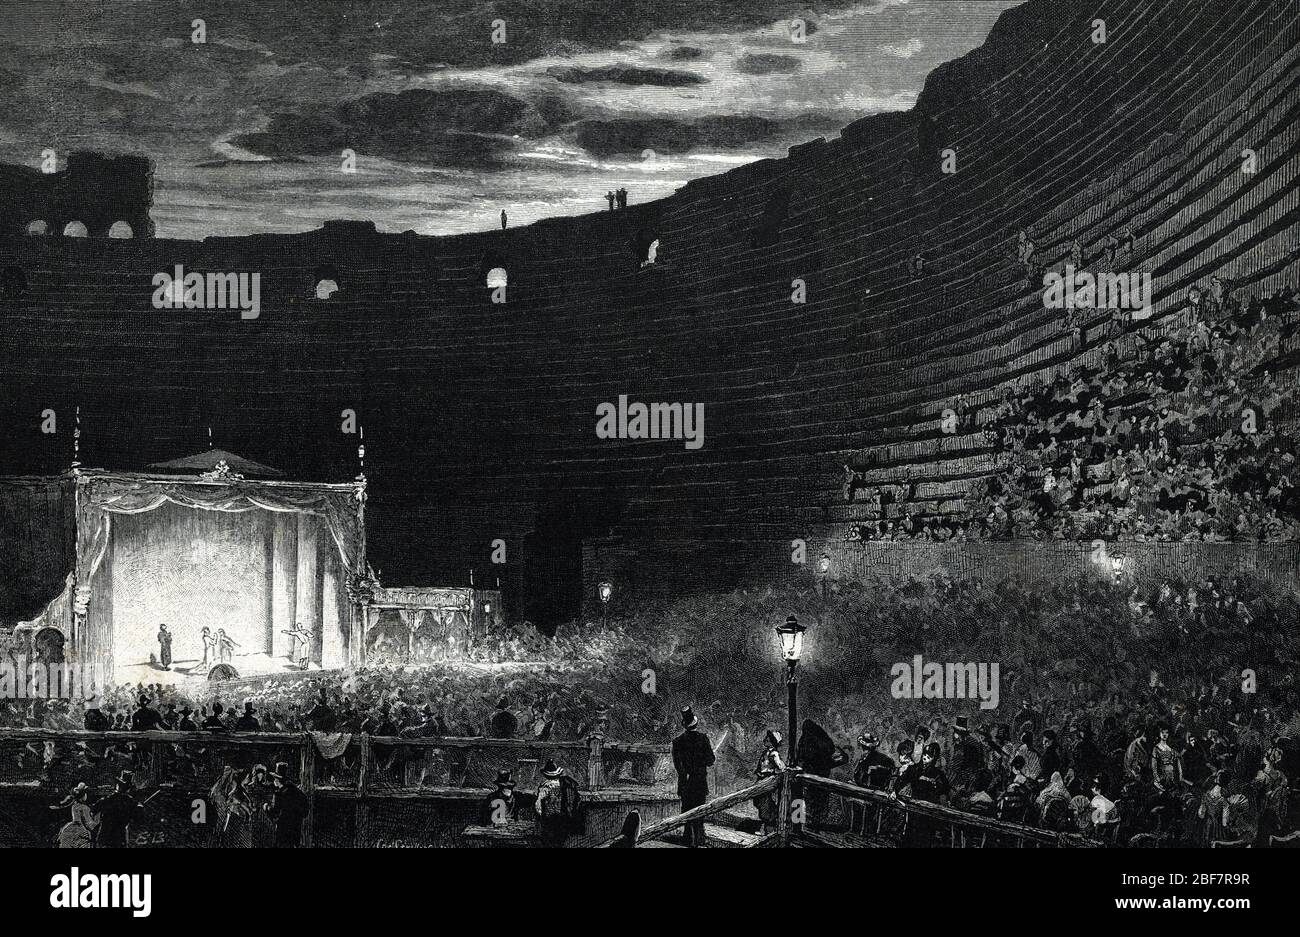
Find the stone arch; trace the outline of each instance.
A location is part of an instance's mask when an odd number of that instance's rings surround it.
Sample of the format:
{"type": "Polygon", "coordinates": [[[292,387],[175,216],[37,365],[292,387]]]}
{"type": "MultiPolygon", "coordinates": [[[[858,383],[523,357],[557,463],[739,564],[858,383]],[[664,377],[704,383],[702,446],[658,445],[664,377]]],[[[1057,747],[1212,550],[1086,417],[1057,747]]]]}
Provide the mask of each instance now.
{"type": "Polygon", "coordinates": [[[0,296],[6,299],[17,299],[24,295],[28,286],[27,278],[21,267],[10,265],[0,271],[0,296]]]}
{"type": "Polygon", "coordinates": [[[508,284],[508,273],[505,267],[497,266],[488,270],[486,274],[486,286],[490,289],[507,286],[508,284]]]}
{"type": "Polygon", "coordinates": [[[36,660],[43,663],[65,663],[65,652],[66,636],[57,628],[47,626],[36,632],[33,637],[33,655],[36,660]]]}
{"type": "Polygon", "coordinates": [[[62,229],[62,236],[76,238],[89,238],[89,233],[88,227],[82,222],[78,220],[71,220],[62,229]]]}
{"type": "Polygon", "coordinates": [[[314,276],[314,297],[319,300],[328,300],[341,290],[341,276],[336,268],[328,264],[322,264],[316,268],[314,276]]]}
{"type": "Polygon", "coordinates": [[[107,233],[107,237],[111,239],[131,239],[135,236],[132,226],[127,222],[123,220],[118,220],[110,226],[107,233]]]}
{"type": "Polygon", "coordinates": [[[651,230],[643,229],[638,231],[633,241],[633,255],[639,266],[644,267],[655,263],[657,256],[662,244],[658,236],[651,230]]]}
{"type": "Polygon", "coordinates": [[[367,628],[365,636],[365,652],[367,661],[373,663],[381,662],[404,663],[409,661],[412,641],[410,632],[395,609],[380,609],[374,623],[367,628]]]}
{"type": "Polygon", "coordinates": [[[42,219],[34,219],[28,223],[25,229],[25,234],[29,236],[45,236],[49,234],[49,226],[47,222],[42,219]]]}

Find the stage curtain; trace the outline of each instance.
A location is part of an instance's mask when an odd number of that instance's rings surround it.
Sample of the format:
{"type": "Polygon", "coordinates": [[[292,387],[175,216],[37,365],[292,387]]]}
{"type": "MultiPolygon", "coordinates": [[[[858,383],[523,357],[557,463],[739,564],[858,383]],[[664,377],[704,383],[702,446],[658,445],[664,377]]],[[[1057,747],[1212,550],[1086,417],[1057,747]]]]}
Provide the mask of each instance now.
{"type": "Polygon", "coordinates": [[[307,514],[324,518],[337,547],[344,568],[350,574],[356,571],[356,562],[360,552],[360,526],[356,519],[356,499],[350,492],[318,492],[260,486],[255,482],[242,482],[225,485],[198,484],[191,482],[143,484],[135,479],[107,477],[91,479],[79,504],[79,521],[78,530],[78,570],[95,570],[107,545],[111,514],[139,514],[154,510],[167,502],[202,510],[240,512],[261,509],[276,512],[307,514]],[[100,518],[86,517],[85,513],[100,513],[100,518]],[[87,528],[94,532],[87,536],[87,528]]]}

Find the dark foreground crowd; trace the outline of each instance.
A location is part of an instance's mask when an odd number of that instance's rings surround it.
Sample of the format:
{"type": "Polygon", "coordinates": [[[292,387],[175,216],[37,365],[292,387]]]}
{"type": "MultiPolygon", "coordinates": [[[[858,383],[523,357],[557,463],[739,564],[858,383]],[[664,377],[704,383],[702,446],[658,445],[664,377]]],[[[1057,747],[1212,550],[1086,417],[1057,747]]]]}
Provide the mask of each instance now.
{"type": "MultiPolygon", "coordinates": [[[[1116,845],[1268,846],[1289,840],[1294,828],[1290,779],[1300,768],[1300,749],[1269,710],[1242,711],[1211,689],[1188,701],[1174,702],[1159,686],[1133,707],[1117,706],[1100,718],[1053,703],[1042,710],[1026,699],[1010,722],[974,726],[967,717],[937,718],[916,727],[911,737],[887,744],[870,731],[857,737],[857,758],[829,742],[829,736],[809,721],[804,724],[799,750],[800,768],[900,797],[943,804],[979,815],[1065,833],[1078,833],[1116,845]]],[[[779,737],[771,733],[756,774],[761,778],[780,758],[779,737]]],[[[824,809],[810,798],[810,809],[824,809]]]]}

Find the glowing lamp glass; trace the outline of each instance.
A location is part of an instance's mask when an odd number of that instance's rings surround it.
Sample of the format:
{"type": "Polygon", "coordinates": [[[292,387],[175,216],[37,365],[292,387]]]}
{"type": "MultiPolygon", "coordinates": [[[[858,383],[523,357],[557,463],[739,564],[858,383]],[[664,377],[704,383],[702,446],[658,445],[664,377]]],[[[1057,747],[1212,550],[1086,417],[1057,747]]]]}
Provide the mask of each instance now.
{"type": "Polygon", "coordinates": [[[781,643],[782,656],[785,661],[798,662],[802,655],[803,635],[807,629],[798,623],[794,616],[790,616],[784,624],[779,626],[775,629],[781,643]]]}

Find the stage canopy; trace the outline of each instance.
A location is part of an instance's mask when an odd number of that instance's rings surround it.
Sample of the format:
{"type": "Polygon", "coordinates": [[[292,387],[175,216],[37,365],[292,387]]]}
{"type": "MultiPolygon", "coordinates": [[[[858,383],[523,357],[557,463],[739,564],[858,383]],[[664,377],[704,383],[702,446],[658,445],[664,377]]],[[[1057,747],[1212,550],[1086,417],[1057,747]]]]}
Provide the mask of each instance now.
{"type": "Polygon", "coordinates": [[[233,642],[235,667],[243,656],[264,671],[266,660],[294,661],[301,655],[288,631],[308,632],[308,655],[314,666],[337,667],[360,658],[365,603],[371,586],[365,562],[364,478],[344,485],[247,478],[232,465],[266,474],[274,470],[214,449],[199,456],[157,466],[209,470],[187,475],[73,469],[72,495],[75,499],[75,568],[64,590],[28,628],[53,627],[65,632],[73,660],[101,663],[115,678],[136,680],[158,650],[159,624],[166,623],[173,635],[173,658],[194,663],[193,673],[203,655],[202,628],[223,629],[233,642]]]}

